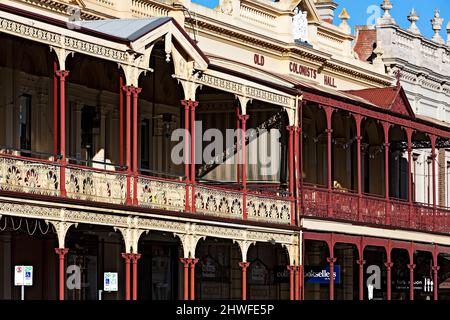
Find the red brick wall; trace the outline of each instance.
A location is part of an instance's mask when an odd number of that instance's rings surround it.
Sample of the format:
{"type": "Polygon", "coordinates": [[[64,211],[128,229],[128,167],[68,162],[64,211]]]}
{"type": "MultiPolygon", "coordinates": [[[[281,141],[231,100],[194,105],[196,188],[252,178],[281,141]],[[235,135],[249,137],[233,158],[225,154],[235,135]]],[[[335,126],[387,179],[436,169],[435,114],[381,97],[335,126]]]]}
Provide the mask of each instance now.
{"type": "Polygon", "coordinates": [[[360,60],[365,61],[370,61],[373,53],[374,47],[377,41],[377,34],[375,29],[370,29],[366,26],[357,26],[356,29],[357,33],[356,38],[354,49],[360,60]]]}

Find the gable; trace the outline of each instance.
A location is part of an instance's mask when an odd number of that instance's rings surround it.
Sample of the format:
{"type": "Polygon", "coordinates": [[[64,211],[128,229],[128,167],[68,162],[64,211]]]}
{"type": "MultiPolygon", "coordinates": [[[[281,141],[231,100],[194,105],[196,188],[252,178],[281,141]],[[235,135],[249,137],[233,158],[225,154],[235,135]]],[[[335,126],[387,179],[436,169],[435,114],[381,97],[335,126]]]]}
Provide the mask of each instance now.
{"type": "Polygon", "coordinates": [[[405,92],[404,91],[402,87],[400,87],[400,89],[397,95],[390,108],[391,111],[400,114],[409,116],[413,118],[415,117],[414,111],[413,111],[405,92]]]}
{"type": "Polygon", "coordinates": [[[394,86],[392,87],[378,88],[374,88],[358,90],[349,90],[345,92],[358,97],[362,98],[375,105],[382,109],[388,110],[395,113],[415,118],[415,115],[412,109],[405,92],[401,86],[394,86]]]}

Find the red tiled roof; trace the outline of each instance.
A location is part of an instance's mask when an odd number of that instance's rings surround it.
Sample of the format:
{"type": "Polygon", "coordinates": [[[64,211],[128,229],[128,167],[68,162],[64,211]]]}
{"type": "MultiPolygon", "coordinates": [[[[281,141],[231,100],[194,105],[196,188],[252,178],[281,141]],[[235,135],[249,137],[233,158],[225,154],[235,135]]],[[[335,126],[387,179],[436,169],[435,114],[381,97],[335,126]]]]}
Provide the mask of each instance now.
{"type": "Polygon", "coordinates": [[[375,88],[356,90],[346,90],[345,92],[361,97],[382,108],[389,110],[397,97],[400,90],[396,87],[387,87],[385,88],[375,88]]]}
{"type": "Polygon", "coordinates": [[[353,95],[358,96],[370,102],[383,109],[392,111],[401,114],[408,115],[412,117],[415,116],[404,91],[401,86],[393,86],[395,87],[375,88],[356,90],[352,90],[344,91],[353,95]]]}

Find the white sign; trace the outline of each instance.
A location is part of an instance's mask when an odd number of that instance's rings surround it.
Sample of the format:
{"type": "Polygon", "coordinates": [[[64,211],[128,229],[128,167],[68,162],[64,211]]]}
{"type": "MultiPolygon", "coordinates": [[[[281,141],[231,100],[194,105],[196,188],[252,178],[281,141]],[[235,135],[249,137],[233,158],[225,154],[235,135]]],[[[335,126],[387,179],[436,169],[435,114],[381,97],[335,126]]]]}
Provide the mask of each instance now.
{"type": "Polygon", "coordinates": [[[14,271],[15,275],[14,278],[15,282],[15,286],[32,286],[33,284],[33,266],[15,266],[14,271]]]}
{"type": "Polygon", "coordinates": [[[116,272],[105,272],[104,275],[104,290],[105,292],[109,292],[118,291],[118,273],[116,272]]]}

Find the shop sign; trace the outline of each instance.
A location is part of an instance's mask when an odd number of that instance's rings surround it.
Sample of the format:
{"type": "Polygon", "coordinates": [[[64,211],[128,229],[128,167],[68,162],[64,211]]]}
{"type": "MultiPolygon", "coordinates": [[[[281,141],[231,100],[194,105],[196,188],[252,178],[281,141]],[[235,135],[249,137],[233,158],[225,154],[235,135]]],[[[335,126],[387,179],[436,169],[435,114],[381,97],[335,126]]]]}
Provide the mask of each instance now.
{"type": "MultiPolygon", "coordinates": [[[[322,267],[311,267],[305,268],[304,278],[304,282],[306,283],[315,284],[329,284],[330,282],[330,275],[329,266],[328,266],[324,268],[322,267]]],[[[336,284],[340,284],[340,265],[334,265],[334,283],[336,284]]]]}
{"type": "Polygon", "coordinates": [[[313,79],[316,79],[317,77],[317,73],[318,73],[316,69],[299,64],[294,62],[290,62],[289,65],[289,71],[292,73],[296,74],[313,79]]]}
{"type": "Polygon", "coordinates": [[[202,274],[202,278],[205,279],[211,279],[209,280],[218,279],[219,277],[219,266],[217,262],[211,258],[210,257],[206,257],[203,262],[201,266],[202,274]]]}
{"type": "Polygon", "coordinates": [[[337,87],[335,83],[335,78],[327,75],[324,75],[324,85],[334,88],[338,88],[337,87]]]}
{"type": "Polygon", "coordinates": [[[261,66],[264,66],[265,62],[265,57],[262,55],[258,54],[254,54],[254,64],[261,66]]]}
{"type": "Polygon", "coordinates": [[[250,266],[250,283],[255,284],[266,284],[268,279],[268,273],[267,269],[264,264],[259,261],[255,261],[257,262],[253,262],[250,266]]]}
{"type": "Polygon", "coordinates": [[[289,283],[290,279],[290,273],[286,266],[284,265],[280,265],[282,266],[275,266],[274,269],[274,278],[275,282],[280,283],[289,283]]]}
{"type": "Polygon", "coordinates": [[[114,292],[118,291],[118,276],[117,272],[105,272],[104,275],[104,291],[107,292],[114,292]]]}

